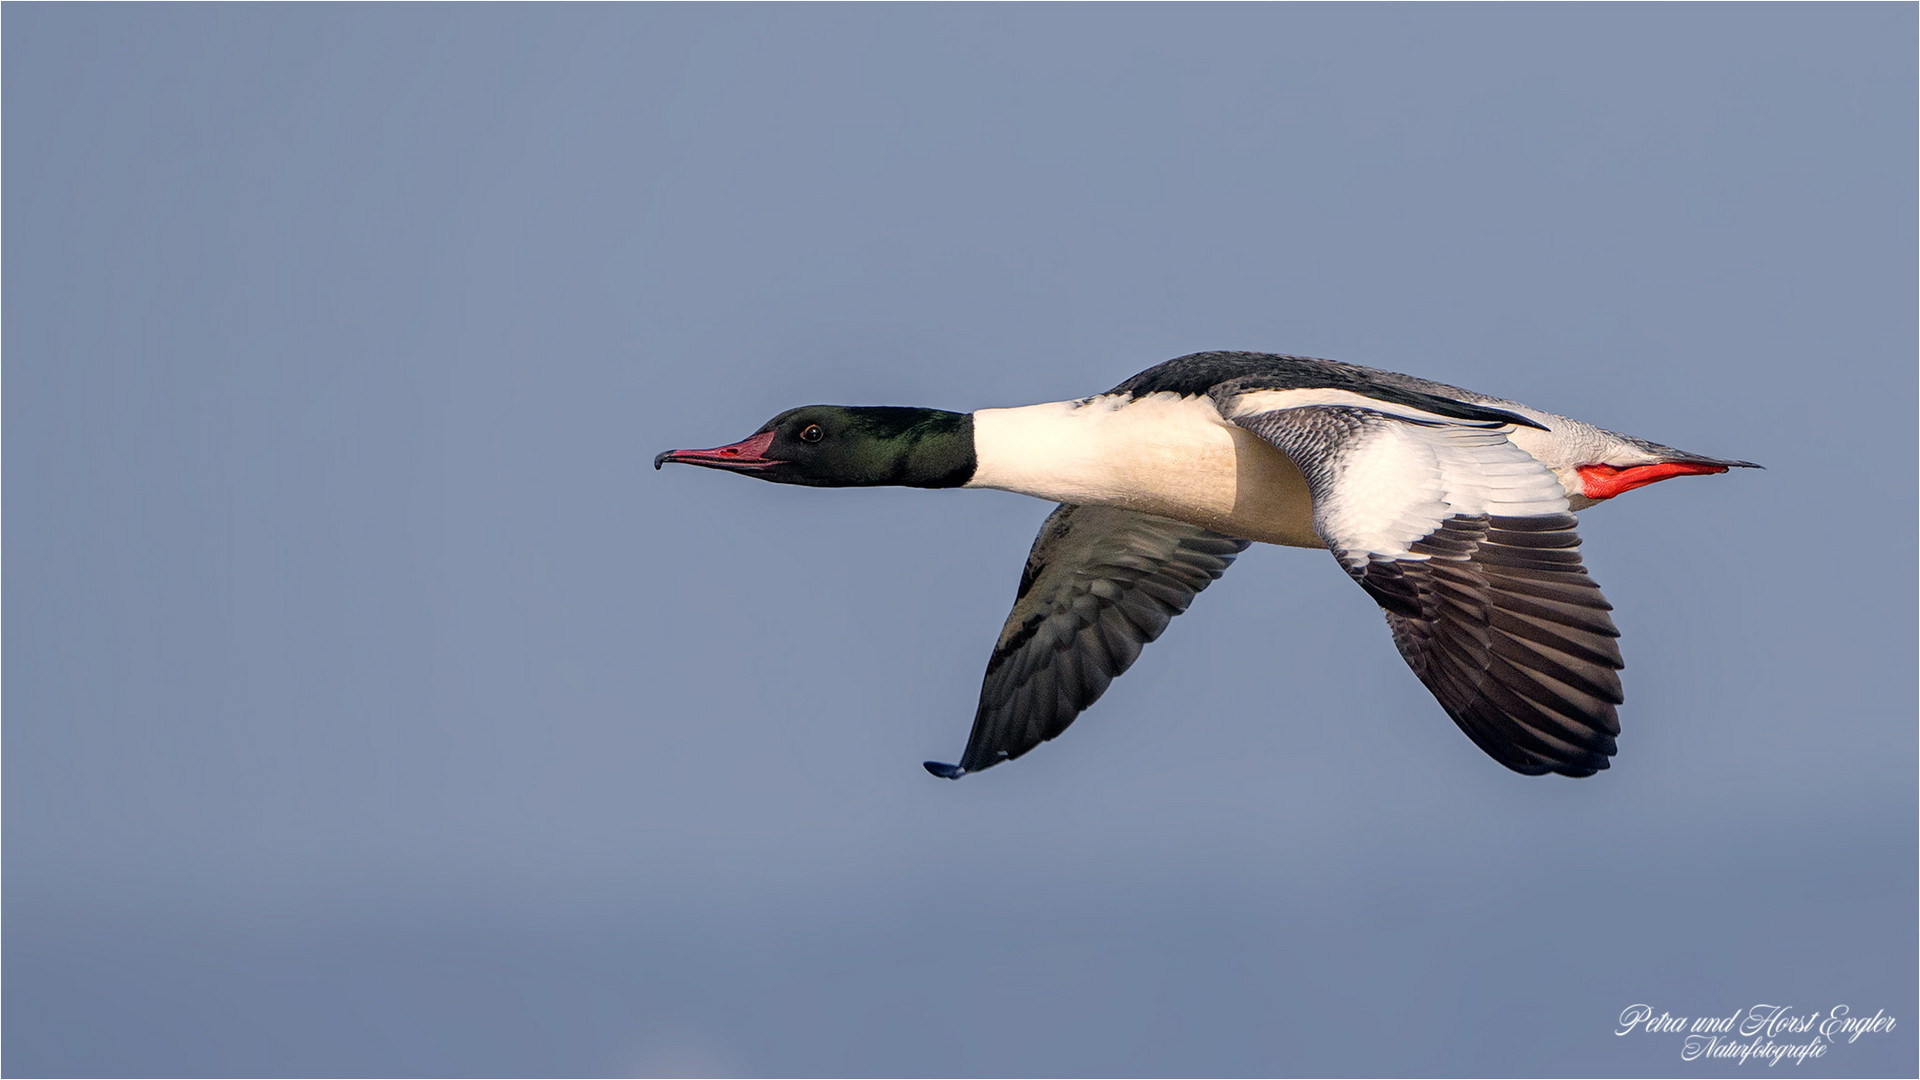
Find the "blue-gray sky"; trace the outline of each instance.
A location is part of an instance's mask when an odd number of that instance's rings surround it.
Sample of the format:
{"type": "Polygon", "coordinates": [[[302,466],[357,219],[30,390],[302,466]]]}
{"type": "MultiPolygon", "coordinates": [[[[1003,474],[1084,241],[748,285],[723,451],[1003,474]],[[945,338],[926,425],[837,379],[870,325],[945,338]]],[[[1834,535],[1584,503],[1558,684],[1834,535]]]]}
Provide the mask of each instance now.
{"type": "Polygon", "coordinates": [[[1915,9],[1911,7],[7,7],[4,18],[5,1071],[26,1074],[1668,1074],[1737,1068],[1681,1063],[1677,1037],[1613,1034],[1630,1003],[1697,1017],[1763,1002],[1887,1011],[1901,1024],[1795,1071],[1911,1075],[1916,1067],[1915,9]],[[982,667],[1045,505],[1005,493],[794,489],[647,463],[661,448],[729,442],[797,403],[1005,406],[1091,394],[1165,358],[1210,347],[1298,351],[1430,376],[1769,471],[1668,482],[1584,514],[1587,562],[1615,605],[1629,668],[1616,768],[1586,782],[1508,774],[1461,737],[1396,656],[1378,612],[1321,551],[1253,550],[1059,742],[957,785],[919,769],[962,748],[982,667]]]}

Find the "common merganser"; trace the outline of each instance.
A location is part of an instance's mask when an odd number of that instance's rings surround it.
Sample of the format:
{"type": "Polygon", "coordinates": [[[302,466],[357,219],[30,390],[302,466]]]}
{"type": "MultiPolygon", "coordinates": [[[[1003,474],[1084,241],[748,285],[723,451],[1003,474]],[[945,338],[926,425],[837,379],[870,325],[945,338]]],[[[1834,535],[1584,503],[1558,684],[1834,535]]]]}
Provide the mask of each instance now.
{"type": "Polygon", "coordinates": [[[991,653],[970,738],[959,764],[924,763],[934,775],[952,779],[1010,760],[1059,735],[1252,542],[1327,549],[1382,609],[1401,655],[1462,731],[1497,762],[1523,774],[1593,775],[1616,753],[1622,660],[1609,605],[1581,563],[1574,511],[1673,476],[1721,473],[1753,463],[1691,454],[1509,401],[1414,377],[1323,359],[1245,352],[1204,352],[1169,360],[1091,398],[966,413],[921,408],[809,406],[782,412],[743,441],[708,450],[669,450],[655,458],[807,486],[995,487],[1058,502],[1033,543],[1011,612],[991,653]]]}

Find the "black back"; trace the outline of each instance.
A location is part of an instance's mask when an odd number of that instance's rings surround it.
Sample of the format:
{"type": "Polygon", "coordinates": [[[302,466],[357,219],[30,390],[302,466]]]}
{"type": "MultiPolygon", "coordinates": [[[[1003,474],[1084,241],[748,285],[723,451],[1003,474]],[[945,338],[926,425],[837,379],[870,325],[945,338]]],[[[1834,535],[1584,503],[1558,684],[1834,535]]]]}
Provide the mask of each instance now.
{"type": "Polygon", "coordinates": [[[1363,366],[1294,355],[1230,351],[1194,353],[1155,365],[1120,384],[1108,393],[1136,397],[1165,391],[1188,396],[1251,391],[1320,388],[1339,389],[1457,419],[1543,428],[1538,423],[1514,413],[1469,402],[1484,397],[1456,387],[1363,366]]]}

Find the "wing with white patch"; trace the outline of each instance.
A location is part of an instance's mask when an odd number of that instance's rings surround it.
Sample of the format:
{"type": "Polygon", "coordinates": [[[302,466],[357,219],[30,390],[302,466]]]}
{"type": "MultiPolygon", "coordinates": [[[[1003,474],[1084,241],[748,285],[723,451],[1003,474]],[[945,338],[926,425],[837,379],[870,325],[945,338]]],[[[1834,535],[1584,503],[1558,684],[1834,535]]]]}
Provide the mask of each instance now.
{"type": "Polygon", "coordinates": [[[1621,660],[1608,604],[1580,562],[1575,524],[1564,489],[1551,470],[1507,440],[1511,427],[1492,420],[1463,420],[1387,403],[1322,403],[1312,391],[1263,391],[1216,397],[1224,416],[1285,452],[1305,474],[1314,502],[1314,528],[1357,582],[1384,608],[1396,645],[1412,669],[1469,738],[1502,764],[1520,773],[1586,776],[1606,767],[1616,748],[1621,660]]]}
{"type": "Polygon", "coordinates": [[[1016,757],[1063,732],[1137,657],[1250,543],[1193,525],[1121,508],[1063,504],[1052,513],[1039,531],[1022,576],[1016,600],[990,658],[969,743],[958,766],[927,762],[932,773],[952,779],[1016,757]]]}

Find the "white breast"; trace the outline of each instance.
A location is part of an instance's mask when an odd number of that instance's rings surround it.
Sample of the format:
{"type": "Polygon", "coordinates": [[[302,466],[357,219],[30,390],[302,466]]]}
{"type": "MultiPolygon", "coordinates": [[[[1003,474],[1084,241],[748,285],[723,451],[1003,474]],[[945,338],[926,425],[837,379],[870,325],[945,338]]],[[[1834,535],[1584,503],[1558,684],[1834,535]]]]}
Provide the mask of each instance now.
{"type": "Polygon", "coordinates": [[[1268,543],[1306,547],[1324,546],[1312,529],[1312,505],[1305,481],[1292,462],[1266,442],[1222,419],[1209,397],[1160,393],[1129,399],[1118,395],[973,413],[977,470],[969,486],[1008,490],[1064,503],[1116,506],[1194,523],[1232,536],[1268,543]]]}

